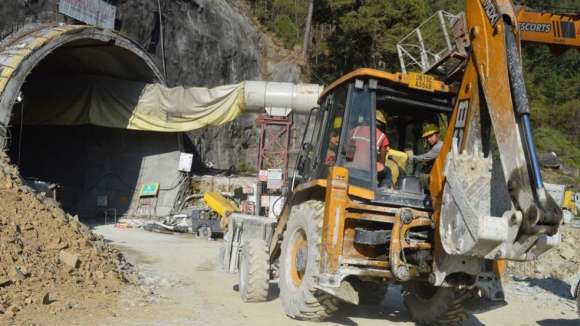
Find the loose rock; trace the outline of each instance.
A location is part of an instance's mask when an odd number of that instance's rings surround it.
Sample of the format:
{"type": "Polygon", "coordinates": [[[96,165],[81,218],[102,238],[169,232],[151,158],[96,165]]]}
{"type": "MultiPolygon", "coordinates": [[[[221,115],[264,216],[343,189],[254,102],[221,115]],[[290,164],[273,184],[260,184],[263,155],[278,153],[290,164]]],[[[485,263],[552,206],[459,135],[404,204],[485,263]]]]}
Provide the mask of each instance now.
{"type": "Polygon", "coordinates": [[[575,254],[575,250],[569,247],[560,253],[560,256],[566,260],[570,260],[575,254]]]}
{"type": "Polygon", "coordinates": [[[124,281],[136,283],[136,275],[131,264],[126,263],[122,255],[102,238],[92,233],[87,226],[68,214],[52,202],[25,184],[20,178],[18,170],[11,165],[6,154],[0,151],[0,248],[0,309],[5,311],[2,320],[13,317],[19,313],[21,307],[34,310],[49,306],[53,313],[58,313],[58,308],[53,307],[51,299],[57,302],[77,302],[87,295],[101,292],[103,287],[107,287],[107,292],[118,292],[124,281]],[[50,293],[59,293],[54,297],[50,298],[50,293]],[[125,273],[132,276],[126,278],[125,273]]]}
{"type": "Polygon", "coordinates": [[[74,268],[78,268],[79,263],[79,259],[77,254],[67,253],[69,252],[64,251],[60,251],[59,258],[61,262],[69,266],[74,268]]]}

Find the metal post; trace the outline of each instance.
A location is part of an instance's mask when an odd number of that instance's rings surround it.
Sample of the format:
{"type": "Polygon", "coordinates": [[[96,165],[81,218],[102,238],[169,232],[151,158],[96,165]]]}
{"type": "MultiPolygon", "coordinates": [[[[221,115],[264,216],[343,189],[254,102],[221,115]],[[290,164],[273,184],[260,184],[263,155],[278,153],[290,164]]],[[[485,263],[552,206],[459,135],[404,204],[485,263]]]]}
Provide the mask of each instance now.
{"type": "Polygon", "coordinates": [[[450,40],[450,38],[447,29],[447,25],[445,22],[444,16],[443,15],[443,11],[438,11],[438,15],[441,23],[442,31],[443,29],[444,38],[446,42],[448,48],[451,53],[453,50],[450,40]]]}
{"type": "Polygon", "coordinates": [[[160,39],[161,45],[162,57],[163,73],[165,78],[167,78],[166,67],[165,59],[164,40],[164,32],[162,16],[160,1],[161,0],[158,0],[159,19],[160,27],[160,39]]]}
{"type": "Polygon", "coordinates": [[[429,61],[428,56],[426,52],[424,42],[422,36],[422,35],[419,29],[415,29],[418,37],[420,48],[420,52],[422,68],[422,72],[426,71],[429,65],[429,61]]]}
{"type": "Polygon", "coordinates": [[[404,61],[402,50],[401,46],[397,44],[397,50],[401,67],[401,72],[406,74],[407,73],[406,68],[404,61]]]}

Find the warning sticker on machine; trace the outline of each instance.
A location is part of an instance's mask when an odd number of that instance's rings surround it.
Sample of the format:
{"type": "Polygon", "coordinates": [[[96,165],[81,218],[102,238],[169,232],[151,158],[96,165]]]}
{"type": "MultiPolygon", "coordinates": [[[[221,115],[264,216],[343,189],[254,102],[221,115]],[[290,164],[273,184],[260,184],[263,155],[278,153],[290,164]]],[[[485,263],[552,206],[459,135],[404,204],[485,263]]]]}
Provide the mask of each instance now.
{"type": "Polygon", "coordinates": [[[496,23],[499,21],[500,17],[499,11],[492,0],[480,0],[480,1],[483,6],[489,21],[492,27],[495,27],[496,23]]]}

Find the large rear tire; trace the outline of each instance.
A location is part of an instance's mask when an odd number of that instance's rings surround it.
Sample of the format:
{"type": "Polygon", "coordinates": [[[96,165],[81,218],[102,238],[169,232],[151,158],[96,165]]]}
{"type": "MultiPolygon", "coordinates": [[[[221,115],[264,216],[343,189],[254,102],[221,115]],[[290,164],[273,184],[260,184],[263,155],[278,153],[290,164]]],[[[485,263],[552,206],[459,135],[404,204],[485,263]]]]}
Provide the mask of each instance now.
{"type": "Polygon", "coordinates": [[[269,249],[265,241],[260,239],[249,239],[243,247],[238,273],[239,279],[239,290],[242,300],[248,302],[265,302],[268,294],[269,280],[269,249]]]}
{"type": "Polygon", "coordinates": [[[460,325],[469,318],[471,311],[469,303],[477,297],[473,290],[452,288],[448,287],[436,287],[424,281],[420,281],[413,279],[403,284],[402,292],[404,299],[404,304],[411,314],[413,321],[419,324],[426,325],[460,325]]]}
{"type": "Polygon", "coordinates": [[[578,314],[580,318],[580,286],[577,286],[576,292],[577,308],[578,314]]]}
{"type": "Polygon", "coordinates": [[[387,285],[383,283],[378,283],[370,281],[360,281],[351,283],[355,289],[358,293],[360,305],[380,305],[384,299],[388,289],[387,285]]]}
{"type": "Polygon", "coordinates": [[[279,283],[281,300],[286,314],[293,318],[303,320],[321,320],[331,317],[338,309],[338,299],[327,293],[314,289],[319,275],[319,268],[324,209],[324,203],[317,201],[308,201],[292,209],[289,218],[287,228],[284,234],[281,250],[280,265],[280,276],[279,283]]]}

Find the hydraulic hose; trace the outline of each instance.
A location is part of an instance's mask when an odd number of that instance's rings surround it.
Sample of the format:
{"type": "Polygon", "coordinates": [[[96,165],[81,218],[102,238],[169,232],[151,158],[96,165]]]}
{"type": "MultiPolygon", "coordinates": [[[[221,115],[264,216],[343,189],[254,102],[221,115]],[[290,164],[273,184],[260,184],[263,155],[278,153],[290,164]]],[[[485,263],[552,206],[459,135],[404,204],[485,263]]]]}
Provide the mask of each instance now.
{"type": "Polygon", "coordinates": [[[545,207],[546,201],[544,186],[540,172],[540,168],[532,135],[530,120],[530,106],[524,81],[523,74],[520,62],[520,56],[516,44],[514,33],[514,27],[505,22],[506,53],[507,57],[510,85],[516,114],[522,123],[523,127],[525,145],[528,151],[529,159],[531,163],[532,172],[540,205],[545,207]]]}

